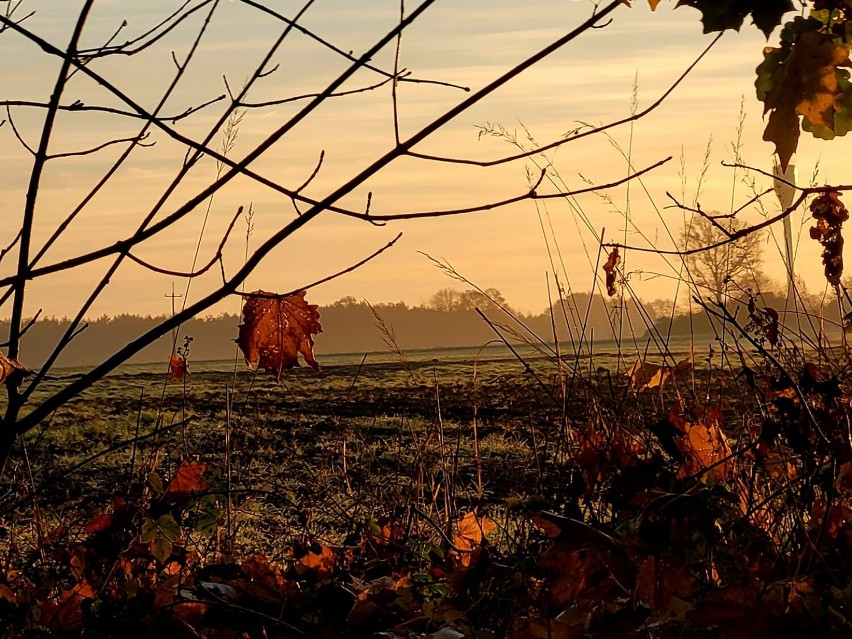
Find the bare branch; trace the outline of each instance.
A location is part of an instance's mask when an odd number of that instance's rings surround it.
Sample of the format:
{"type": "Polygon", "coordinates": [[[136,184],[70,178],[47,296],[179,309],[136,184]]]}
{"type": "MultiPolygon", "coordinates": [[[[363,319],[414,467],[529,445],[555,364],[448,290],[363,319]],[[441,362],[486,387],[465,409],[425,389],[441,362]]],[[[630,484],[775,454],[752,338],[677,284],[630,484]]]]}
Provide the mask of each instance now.
{"type": "Polygon", "coordinates": [[[36,151],[24,140],[17,128],[15,124],[12,116],[10,107],[7,104],[6,108],[7,114],[7,118],[10,125],[15,136],[21,145],[33,156],[37,155],[36,151]]]}
{"type": "MultiPolygon", "coordinates": [[[[296,22],[254,0],[238,0],[243,4],[254,8],[292,26],[293,28],[351,62],[359,60],[351,52],[347,52],[334,45],[296,22]]],[[[469,87],[443,81],[408,77],[399,79],[406,82],[443,86],[461,90],[467,92],[471,91],[469,87]]],[[[389,80],[394,79],[394,74],[383,70],[365,61],[362,67],[384,76],[389,80]]]]}
{"type": "Polygon", "coordinates": [[[730,237],[716,243],[692,249],[682,250],[666,250],[649,247],[634,246],[618,243],[607,243],[602,246],[610,248],[619,248],[662,255],[687,256],[715,249],[738,240],[746,236],[766,228],[782,220],[798,208],[810,195],[821,194],[836,191],[852,191],[852,185],[826,186],[820,187],[798,187],[801,193],[791,205],[776,215],[768,218],[757,224],[749,226],[730,234],[730,237]]]}
{"type": "Polygon", "coordinates": [[[128,251],[126,254],[127,258],[149,270],[161,274],[182,278],[193,278],[202,275],[207,271],[215,264],[222,261],[223,251],[232,230],[236,222],[242,214],[243,210],[243,206],[240,206],[231,221],[214,255],[206,265],[197,270],[189,272],[185,272],[158,267],[133,255],[128,251]]]}
{"type": "MultiPolygon", "coordinates": [[[[289,96],[285,98],[269,100],[260,102],[254,102],[238,101],[238,106],[246,108],[258,108],[281,105],[289,103],[318,97],[319,93],[309,93],[293,96],[289,96]]],[[[349,90],[334,92],[326,97],[333,98],[348,96],[356,94],[368,92],[379,88],[391,82],[393,78],[388,78],[377,83],[349,90]]],[[[258,74],[259,78],[265,77],[267,74],[258,74]]]]}
{"type": "Polygon", "coordinates": [[[245,298],[255,297],[257,298],[278,299],[293,295],[302,290],[308,290],[322,284],[340,277],[359,268],[380,255],[392,247],[404,234],[400,232],[391,240],[378,250],[356,263],[342,270],[306,285],[301,286],[289,292],[283,294],[234,292],[233,295],[239,295],[245,298]]]}
{"type": "MultiPolygon", "coordinates": [[[[71,104],[58,106],[57,109],[61,111],[79,112],[90,111],[104,113],[137,119],[150,120],[155,119],[150,113],[142,111],[128,111],[116,108],[97,105],[86,105],[78,100],[71,104]]],[[[190,107],[180,114],[158,116],[159,120],[175,123],[190,116],[199,111],[211,105],[223,100],[227,97],[223,94],[202,103],[196,106],[190,107]]],[[[25,100],[7,100],[0,101],[0,105],[10,107],[20,106],[47,109],[48,103],[25,100]]]]}
{"type": "Polygon", "coordinates": [[[183,4],[171,14],[139,36],[120,45],[110,47],[108,46],[78,51],[78,55],[86,62],[91,59],[113,55],[121,55],[132,56],[151,46],[167,35],[185,20],[212,2],[218,2],[218,0],[203,0],[197,5],[188,10],[183,11],[193,0],[185,0],[183,4]],[[145,41],[146,37],[151,39],[145,41]],[[160,33],[155,33],[161,29],[160,33]]]}
{"type": "Polygon", "coordinates": [[[353,213],[348,213],[344,215],[372,222],[385,222],[397,220],[404,220],[452,216],[485,211],[495,209],[526,200],[534,200],[559,199],[612,188],[624,184],[649,172],[670,161],[672,157],[670,156],[625,177],[608,183],[586,187],[579,189],[547,194],[541,194],[536,191],[544,177],[545,171],[543,170],[539,179],[533,187],[524,194],[490,203],[463,208],[421,212],[380,215],[353,213]]]}
{"type": "Polygon", "coordinates": [[[144,132],[143,134],[127,138],[116,139],[108,141],[97,146],[86,150],[73,152],[66,152],[48,155],[47,160],[54,159],[90,155],[110,146],[122,143],[132,143],[137,146],[148,148],[154,146],[156,142],[147,143],[142,142],[149,137],[149,132],[144,132]]]}

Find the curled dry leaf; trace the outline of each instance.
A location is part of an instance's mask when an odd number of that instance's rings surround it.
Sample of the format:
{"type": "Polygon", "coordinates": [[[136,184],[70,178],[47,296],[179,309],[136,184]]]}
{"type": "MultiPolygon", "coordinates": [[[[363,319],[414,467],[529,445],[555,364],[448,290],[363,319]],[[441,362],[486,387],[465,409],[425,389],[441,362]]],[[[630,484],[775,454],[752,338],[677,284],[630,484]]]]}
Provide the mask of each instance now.
{"type": "Polygon", "coordinates": [[[842,225],[849,217],[848,211],[840,200],[840,192],[832,191],[821,195],[814,200],[810,207],[812,215],[816,220],[816,225],[810,229],[810,237],[818,241],[823,247],[822,259],[826,278],[830,284],[835,286],[839,285],[843,270],[843,258],[842,254],[844,241],[842,234],[842,225]]]}
{"type": "Polygon", "coordinates": [[[606,262],[602,267],[606,275],[606,286],[608,295],[611,297],[615,296],[617,292],[615,287],[615,283],[617,274],[617,267],[620,262],[620,257],[618,248],[616,246],[610,253],[606,262]]]}
{"type": "Polygon", "coordinates": [[[757,329],[769,343],[772,346],[776,346],[779,335],[779,314],[776,309],[767,306],[760,309],[757,306],[754,298],[750,298],[748,304],[748,310],[752,326],[757,329]]]}
{"type": "Polygon", "coordinates": [[[16,359],[11,358],[0,352],[0,384],[8,382],[12,383],[17,387],[31,371],[16,359]]]}
{"type": "Polygon", "coordinates": [[[263,369],[280,375],[283,369],[298,366],[298,357],[300,353],[311,367],[318,371],[319,367],[313,355],[313,335],[322,332],[316,305],[308,304],[305,298],[307,292],[303,290],[288,296],[278,296],[260,291],[244,298],[243,322],[239,327],[239,335],[237,342],[249,367],[263,369]]]}

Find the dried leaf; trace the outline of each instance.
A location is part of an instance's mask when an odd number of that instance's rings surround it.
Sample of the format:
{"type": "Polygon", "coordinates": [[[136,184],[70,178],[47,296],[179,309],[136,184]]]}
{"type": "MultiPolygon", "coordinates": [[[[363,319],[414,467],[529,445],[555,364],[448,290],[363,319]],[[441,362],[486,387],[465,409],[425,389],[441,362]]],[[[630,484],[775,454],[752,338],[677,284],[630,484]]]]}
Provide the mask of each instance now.
{"type": "Polygon", "coordinates": [[[313,335],[322,332],[317,306],[307,304],[304,290],[289,296],[278,296],[260,291],[244,298],[243,322],[239,327],[238,343],[247,363],[252,369],[259,368],[280,375],[283,369],[298,366],[299,352],[311,367],[318,370],[319,366],[313,355],[313,335]]]}
{"type": "Polygon", "coordinates": [[[687,421],[684,425],[685,437],[675,441],[680,448],[688,460],[681,470],[682,474],[692,474],[697,473],[706,468],[711,468],[708,472],[703,474],[702,478],[705,482],[709,475],[718,480],[724,480],[728,475],[730,462],[721,462],[731,454],[727,441],[727,437],[720,427],[720,412],[717,408],[708,412],[701,421],[691,423],[687,421]]]}
{"type": "Polygon", "coordinates": [[[80,628],[82,624],[82,604],[85,600],[94,598],[96,594],[91,585],[84,579],[69,590],[63,590],[58,602],[49,601],[39,602],[42,623],[55,632],[62,634],[70,633],[80,628]]]}
{"type": "Polygon", "coordinates": [[[323,544],[315,543],[313,546],[305,548],[294,548],[294,556],[296,559],[296,570],[301,574],[311,574],[315,577],[317,581],[325,581],[331,578],[334,573],[335,559],[335,553],[331,548],[323,544]]]}
{"type": "Polygon", "coordinates": [[[840,200],[840,192],[832,191],[821,195],[812,202],[810,209],[813,217],[817,220],[817,224],[810,229],[810,237],[816,240],[823,246],[822,259],[826,278],[829,283],[835,286],[839,285],[843,270],[843,249],[844,239],[842,235],[842,224],[849,219],[849,212],[840,200]]]}
{"type": "Polygon", "coordinates": [[[169,378],[175,380],[184,380],[189,373],[188,368],[188,360],[182,356],[171,356],[169,363],[169,378]]]}
{"type": "Polygon", "coordinates": [[[205,463],[201,462],[196,462],[188,463],[184,462],[177,470],[174,476],[168,485],[163,496],[164,501],[175,504],[183,503],[189,500],[192,495],[204,492],[209,486],[209,482],[204,476],[207,467],[205,463]]]}
{"type": "Polygon", "coordinates": [[[683,359],[679,361],[673,366],[657,364],[637,360],[627,374],[630,379],[630,383],[631,387],[637,390],[648,389],[662,387],[669,378],[674,375],[684,374],[690,371],[694,365],[691,352],[683,359]]]}
{"type": "Polygon", "coordinates": [[[617,292],[615,287],[615,283],[617,275],[617,267],[620,262],[620,257],[618,248],[616,246],[610,253],[606,262],[602,267],[606,275],[606,286],[608,295],[611,297],[615,296],[617,292]]]}
{"type": "Polygon", "coordinates": [[[759,331],[772,347],[777,345],[779,334],[779,314],[777,310],[771,307],[766,306],[761,309],[757,308],[754,298],[750,298],[747,306],[751,322],[751,326],[759,331]]]}
{"type": "Polygon", "coordinates": [[[453,544],[457,548],[465,552],[453,554],[456,565],[464,568],[469,567],[474,563],[475,556],[486,536],[494,529],[495,525],[490,518],[483,516],[477,516],[472,510],[456,522],[453,544]]]}
{"type": "Polygon", "coordinates": [[[0,384],[9,382],[17,386],[22,382],[24,378],[32,372],[32,371],[19,362],[17,359],[11,358],[0,352],[0,384]]]}

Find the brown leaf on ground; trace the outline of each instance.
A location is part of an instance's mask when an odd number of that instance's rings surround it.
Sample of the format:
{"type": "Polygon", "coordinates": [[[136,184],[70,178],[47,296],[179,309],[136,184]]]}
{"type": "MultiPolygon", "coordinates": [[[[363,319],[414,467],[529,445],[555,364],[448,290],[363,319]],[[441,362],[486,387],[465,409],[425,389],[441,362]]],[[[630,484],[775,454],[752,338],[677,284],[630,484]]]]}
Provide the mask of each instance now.
{"type": "Polygon", "coordinates": [[[284,369],[299,366],[298,357],[300,353],[311,367],[318,371],[319,367],[313,355],[313,336],[322,331],[316,305],[308,304],[305,298],[307,292],[303,290],[288,296],[277,296],[259,290],[252,295],[244,297],[243,322],[239,327],[238,345],[242,352],[249,367],[263,369],[280,375],[284,369]]]}
{"type": "Polygon", "coordinates": [[[652,363],[640,360],[637,360],[627,374],[630,379],[630,383],[631,387],[638,390],[662,387],[669,378],[673,376],[685,374],[691,370],[693,366],[692,354],[690,353],[683,359],[679,361],[673,366],[652,363]]]}
{"type": "Polygon", "coordinates": [[[331,548],[323,544],[316,543],[311,546],[305,547],[294,547],[294,557],[296,560],[296,569],[299,574],[311,574],[315,577],[317,581],[325,581],[332,577],[334,573],[335,561],[335,553],[331,548]]]}
{"type": "Polygon", "coordinates": [[[186,502],[192,495],[204,492],[209,486],[209,482],[204,476],[207,467],[205,463],[201,462],[194,462],[188,463],[184,462],[177,470],[171,481],[168,485],[163,496],[164,501],[171,503],[179,503],[186,502]]]}
{"type": "Polygon", "coordinates": [[[576,604],[581,611],[588,611],[603,601],[612,600],[624,594],[624,588],[632,588],[635,580],[635,567],[616,549],[601,546],[577,548],[574,540],[566,538],[558,538],[541,557],[539,564],[547,576],[545,588],[545,592],[548,603],[554,607],[563,609],[576,604]]]}
{"type": "Polygon", "coordinates": [[[698,587],[699,583],[689,570],[684,566],[682,561],[674,557],[649,555],[636,557],[634,561],[637,567],[636,597],[650,608],[653,614],[665,618],[674,597],[680,599],[692,595],[698,587]]]}
{"type": "Polygon", "coordinates": [[[84,579],[69,590],[63,590],[58,602],[50,601],[38,602],[41,609],[41,620],[43,624],[55,632],[62,634],[70,633],[81,628],[83,619],[82,604],[85,600],[94,598],[96,593],[90,584],[84,579]]]}
{"type": "Polygon", "coordinates": [[[606,262],[602,267],[606,275],[606,282],[607,294],[611,297],[615,296],[617,292],[615,285],[617,274],[617,267],[620,262],[620,257],[618,248],[614,248],[610,253],[606,262]]]}
{"type": "Polygon", "coordinates": [[[717,408],[707,412],[702,421],[692,422],[685,422],[683,426],[685,437],[677,439],[676,443],[687,458],[686,462],[681,469],[681,474],[685,475],[699,473],[702,469],[709,468],[711,469],[701,477],[705,482],[709,475],[718,480],[725,480],[730,472],[730,461],[721,461],[732,454],[727,442],[727,438],[720,426],[721,411],[717,408]]]}

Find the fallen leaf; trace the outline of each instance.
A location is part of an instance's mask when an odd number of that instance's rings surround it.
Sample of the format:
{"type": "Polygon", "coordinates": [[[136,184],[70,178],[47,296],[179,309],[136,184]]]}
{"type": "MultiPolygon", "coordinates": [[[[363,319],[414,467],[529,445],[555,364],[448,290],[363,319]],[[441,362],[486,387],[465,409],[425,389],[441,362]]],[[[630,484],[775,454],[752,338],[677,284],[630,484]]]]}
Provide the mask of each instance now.
{"type": "Polygon", "coordinates": [[[50,601],[39,602],[42,623],[52,630],[61,634],[70,633],[80,628],[82,624],[82,604],[85,600],[94,598],[96,594],[91,585],[84,579],[69,590],[63,590],[58,602],[50,601]]]}
{"type": "Polygon", "coordinates": [[[322,332],[316,305],[308,304],[305,299],[306,291],[302,290],[290,296],[278,296],[258,290],[251,296],[244,297],[243,322],[239,327],[239,335],[237,342],[250,368],[260,368],[280,375],[283,369],[298,366],[298,357],[300,353],[311,367],[318,371],[319,367],[313,355],[313,335],[322,332]]]}
{"type": "Polygon", "coordinates": [[[662,387],[669,378],[674,375],[684,374],[691,370],[693,366],[692,354],[690,353],[683,359],[679,361],[673,366],[652,363],[640,360],[637,360],[627,374],[630,379],[630,383],[631,387],[638,390],[662,387]]]}
{"type": "Polygon", "coordinates": [[[294,557],[296,560],[296,570],[301,574],[312,574],[319,581],[325,581],[331,578],[334,573],[335,559],[335,553],[331,548],[323,544],[316,544],[306,548],[294,548],[294,557]]]}
{"type": "Polygon", "coordinates": [[[169,503],[175,504],[187,502],[193,494],[198,494],[203,492],[209,488],[209,481],[203,476],[207,468],[206,464],[202,462],[194,462],[188,463],[184,462],[177,470],[171,481],[168,485],[163,496],[163,500],[169,503]]]}

